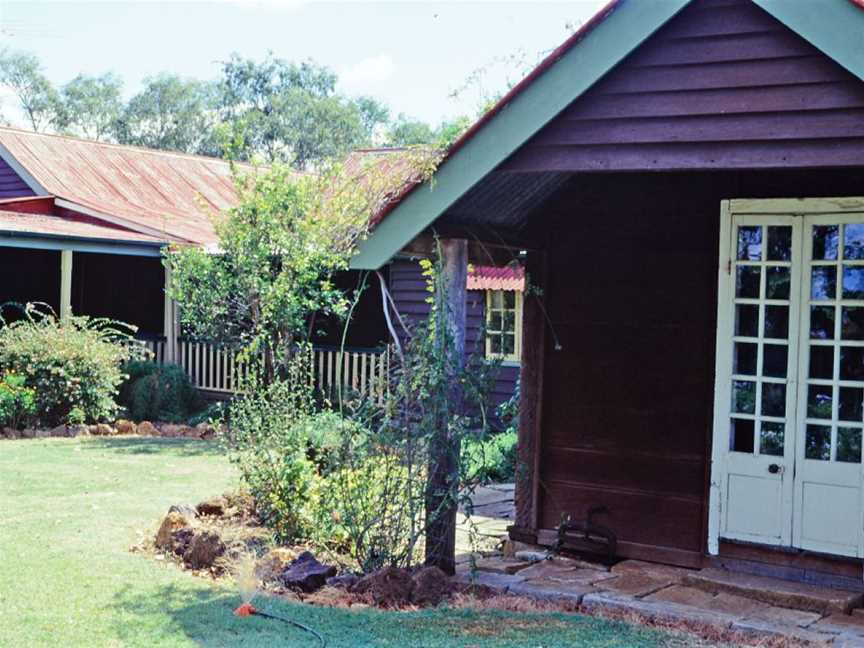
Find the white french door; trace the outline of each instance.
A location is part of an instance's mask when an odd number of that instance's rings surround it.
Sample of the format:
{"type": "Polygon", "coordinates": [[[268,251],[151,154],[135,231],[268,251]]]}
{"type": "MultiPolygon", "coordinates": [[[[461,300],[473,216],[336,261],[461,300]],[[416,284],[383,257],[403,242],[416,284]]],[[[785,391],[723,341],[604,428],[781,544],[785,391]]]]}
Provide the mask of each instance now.
{"type": "Polygon", "coordinates": [[[709,550],[716,553],[719,537],[852,556],[864,556],[864,507],[862,503],[862,430],[864,426],[864,207],[852,199],[839,211],[835,201],[731,201],[724,203],[721,236],[716,383],[709,550]]]}

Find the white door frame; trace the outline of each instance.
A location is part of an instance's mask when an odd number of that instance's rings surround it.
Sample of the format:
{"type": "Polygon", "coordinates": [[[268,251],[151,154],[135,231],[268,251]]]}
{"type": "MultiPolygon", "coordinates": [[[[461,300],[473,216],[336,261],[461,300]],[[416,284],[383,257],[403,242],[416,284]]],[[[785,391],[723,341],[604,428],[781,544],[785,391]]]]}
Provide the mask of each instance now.
{"type": "MultiPolygon", "coordinates": [[[[806,215],[859,213],[864,212],[864,197],[842,197],[838,198],[778,199],[738,199],[721,201],[721,210],[719,245],[717,317],[714,416],[713,427],[707,548],[710,555],[719,554],[720,533],[722,522],[722,513],[725,458],[727,453],[729,418],[727,409],[732,357],[730,343],[733,330],[733,313],[728,300],[733,283],[731,269],[734,262],[732,255],[733,216],[743,215],[754,216],[801,216],[806,215]]],[[[790,327],[794,316],[790,312],[790,327]]]]}

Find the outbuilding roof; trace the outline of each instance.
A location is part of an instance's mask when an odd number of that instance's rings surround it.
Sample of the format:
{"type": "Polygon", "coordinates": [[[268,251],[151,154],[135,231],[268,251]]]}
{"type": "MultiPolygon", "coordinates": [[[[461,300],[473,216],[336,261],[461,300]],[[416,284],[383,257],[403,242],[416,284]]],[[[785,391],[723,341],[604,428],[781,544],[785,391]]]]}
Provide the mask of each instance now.
{"type": "Polygon", "coordinates": [[[209,245],[217,242],[210,216],[233,206],[237,200],[229,163],[221,159],[112,144],[63,136],[42,134],[0,127],[0,154],[38,195],[54,195],[58,205],[140,231],[163,240],[209,245]]]}
{"type": "Polygon", "coordinates": [[[525,278],[524,268],[520,266],[506,266],[502,267],[488,266],[470,266],[467,275],[467,290],[495,290],[524,292],[525,278]]]}

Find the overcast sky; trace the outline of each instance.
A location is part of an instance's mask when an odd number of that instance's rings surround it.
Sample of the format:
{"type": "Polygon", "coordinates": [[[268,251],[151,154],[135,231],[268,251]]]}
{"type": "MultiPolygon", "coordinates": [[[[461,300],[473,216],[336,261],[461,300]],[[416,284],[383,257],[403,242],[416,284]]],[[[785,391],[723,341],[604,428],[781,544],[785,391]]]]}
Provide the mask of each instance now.
{"type": "Polygon", "coordinates": [[[302,0],[226,0],[218,2],[53,2],[0,0],[0,39],[5,46],[38,54],[50,79],[59,85],[80,73],[97,74],[112,70],[125,80],[127,97],[139,89],[142,78],[163,71],[206,80],[217,76],[219,62],[235,51],[246,57],[262,58],[268,50],[289,61],[311,58],[334,69],[339,74],[341,90],[351,95],[370,94],[386,102],[394,114],[400,112],[435,123],[449,116],[472,111],[480,99],[474,91],[457,100],[448,97],[475,69],[492,65],[484,87],[491,91],[503,85],[510,66],[493,62],[522,51],[532,63],[538,54],[552,49],[568,36],[568,26],[579,26],[604,4],[604,0],[575,0],[555,2],[321,2],[302,0]]]}

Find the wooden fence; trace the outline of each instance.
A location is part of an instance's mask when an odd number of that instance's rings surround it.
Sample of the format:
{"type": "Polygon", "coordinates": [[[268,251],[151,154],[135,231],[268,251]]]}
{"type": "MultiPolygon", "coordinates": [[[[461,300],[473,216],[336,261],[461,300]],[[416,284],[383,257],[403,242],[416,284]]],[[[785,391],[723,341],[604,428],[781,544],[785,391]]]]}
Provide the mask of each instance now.
{"type": "MultiPolygon", "coordinates": [[[[390,361],[389,349],[344,349],[321,347],[313,347],[311,361],[314,385],[324,396],[335,398],[341,389],[343,394],[350,392],[376,397],[380,402],[385,394],[390,361]]],[[[246,365],[236,361],[233,353],[229,350],[210,343],[177,340],[175,364],[183,368],[198,389],[216,393],[233,394],[239,379],[247,369],[246,365]]],[[[147,340],[143,343],[153,353],[154,361],[164,365],[167,360],[167,345],[165,340],[147,340]]]]}

